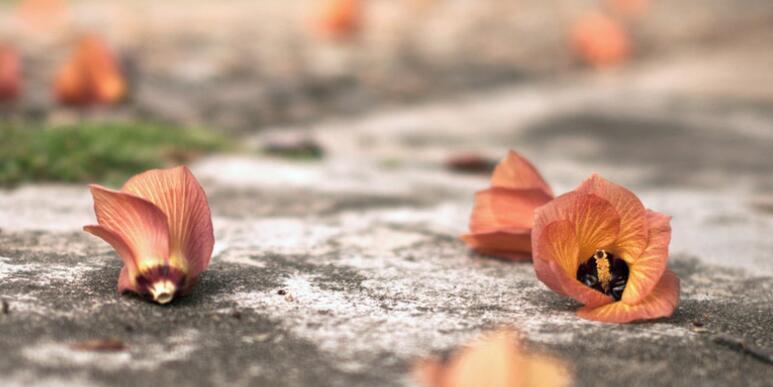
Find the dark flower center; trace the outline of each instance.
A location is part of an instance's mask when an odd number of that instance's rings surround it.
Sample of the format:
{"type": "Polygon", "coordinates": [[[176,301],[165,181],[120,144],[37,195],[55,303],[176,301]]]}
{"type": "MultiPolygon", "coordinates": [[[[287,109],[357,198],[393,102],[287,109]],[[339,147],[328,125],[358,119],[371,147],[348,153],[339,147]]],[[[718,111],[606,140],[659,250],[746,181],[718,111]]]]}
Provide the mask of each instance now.
{"type": "Polygon", "coordinates": [[[627,264],[624,260],[605,250],[598,250],[578,267],[576,279],[587,286],[614,298],[618,302],[621,298],[629,276],[629,269],[627,264]]]}

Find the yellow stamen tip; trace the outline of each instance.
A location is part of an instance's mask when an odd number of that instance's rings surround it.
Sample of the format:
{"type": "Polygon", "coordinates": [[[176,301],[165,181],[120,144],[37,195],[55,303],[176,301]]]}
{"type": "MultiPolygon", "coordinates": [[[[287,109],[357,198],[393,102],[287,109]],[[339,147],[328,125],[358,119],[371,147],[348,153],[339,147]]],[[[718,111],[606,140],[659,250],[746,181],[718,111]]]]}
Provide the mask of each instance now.
{"type": "Polygon", "coordinates": [[[161,280],[154,283],[149,289],[149,291],[154,301],[160,304],[166,304],[172,301],[173,298],[176,291],[176,287],[171,281],[167,280],[161,280]]]}
{"type": "Polygon", "coordinates": [[[610,263],[607,257],[607,253],[603,250],[597,250],[594,256],[597,271],[598,279],[604,289],[608,290],[612,277],[610,269],[610,263]]]}

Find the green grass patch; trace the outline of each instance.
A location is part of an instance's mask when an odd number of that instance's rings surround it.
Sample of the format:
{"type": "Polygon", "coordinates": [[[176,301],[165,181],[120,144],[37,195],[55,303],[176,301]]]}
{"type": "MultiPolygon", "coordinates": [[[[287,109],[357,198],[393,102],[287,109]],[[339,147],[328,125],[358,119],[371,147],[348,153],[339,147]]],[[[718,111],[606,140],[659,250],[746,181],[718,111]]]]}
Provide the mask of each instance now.
{"type": "Polygon", "coordinates": [[[186,163],[203,154],[227,149],[231,147],[224,137],[202,129],[181,128],[159,124],[137,123],[87,123],[83,124],[45,127],[13,124],[0,124],[0,185],[9,186],[25,182],[51,181],[56,182],[96,182],[118,186],[129,177],[144,170],[186,163]]]}

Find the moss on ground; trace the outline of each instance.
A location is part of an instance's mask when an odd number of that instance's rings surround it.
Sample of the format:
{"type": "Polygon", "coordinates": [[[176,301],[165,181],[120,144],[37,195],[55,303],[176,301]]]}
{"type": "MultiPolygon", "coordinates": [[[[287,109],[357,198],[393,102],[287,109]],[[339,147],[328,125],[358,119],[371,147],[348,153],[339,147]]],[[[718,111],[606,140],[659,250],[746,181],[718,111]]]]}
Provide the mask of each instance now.
{"type": "Polygon", "coordinates": [[[142,123],[91,123],[56,126],[37,126],[29,124],[10,124],[0,124],[0,185],[6,186],[35,181],[68,182],[100,182],[106,184],[119,184],[132,175],[144,170],[189,162],[199,155],[229,148],[229,142],[224,138],[211,132],[199,129],[182,128],[160,124],[142,123]]]}

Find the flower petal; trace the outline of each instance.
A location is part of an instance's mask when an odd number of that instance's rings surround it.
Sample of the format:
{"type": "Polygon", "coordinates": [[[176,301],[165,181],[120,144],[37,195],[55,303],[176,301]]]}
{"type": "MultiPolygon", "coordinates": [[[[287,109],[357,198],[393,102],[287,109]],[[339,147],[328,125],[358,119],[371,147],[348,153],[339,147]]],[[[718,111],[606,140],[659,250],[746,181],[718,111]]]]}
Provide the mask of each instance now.
{"type": "Polygon", "coordinates": [[[480,233],[472,233],[463,235],[459,238],[467,243],[470,248],[482,254],[508,259],[516,260],[531,259],[531,228],[511,228],[503,230],[480,233]]]}
{"type": "Polygon", "coordinates": [[[539,241],[541,232],[548,224],[560,220],[568,220],[575,226],[575,234],[579,248],[579,259],[583,260],[590,257],[596,250],[606,248],[615,241],[619,233],[621,220],[614,208],[609,202],[595,195],[573,191],[562,195],[536,210],[533,240],[539,241]]]}
{"type": "Polygon", "coordinates": [[[640,303],[630,305],[620,301],[594,308],[587,306],[582,308],[577,312],[578,316],[586,319],[604,322],[615,323],[625,323],[637,320],[641,320],[652,319],[671,316],[675,308],[679,301],[679,296],[680,286],[678,277],[672,271],[666,270],[663,274],[660,280],[651,293],[644,298],[640,303]]]}
{"type": "Polygon", "coordinates": [[[189,270],[188,275],[195,278],[208,266],[214,244],[214,237],[210,211],[205,192],[187,167],[181,167],[161,170],[157,169],[148,171],[133,177],[123,186],[122,191],[128,192],[143,198],[155,204],[167,216],[169,225],[171,259],[180,259],[184,265],[189,270]]]}
{"type": "Polygon", "coordinates": [[[505,228],[529,228],[533,227],[534,210],[552,199],[541,190],[535,189],[521,189],[517,190],[500,188],[490,188],[476,194],[475,204],[470,219],[470,231],[475,233],[495,231],[505,228]]]}
{"type": "Polygon", "coordinates": [[[647,222],[646,209],[636,195],[629,190],[619,185],[610,182],[597,174],[593,174],[579,185],[576,191],[597,196],[607,201],[616,211],[620,220],[620,227],[619,234],[614,243],[614,252],[629,263],[641,254],[647,244],[647,222]]]}
{"type": "Polygon", "coordinates": [[[533,239],[533,254],[534,266],[537,277],[551,289],[566,296],[571,297],[586,305],[596,306],[611,303],[613,299],[577,281],[576,276],[579,248],[575,232],[575,226],[570,220],[559,220],[545,226],[541,231],[539,239],[533,239]]]}
{"type": "Polygon", "coordinates": [[[148,201],[124,192],[115,191],[96,185],[91,185],[90,189],[94,200],[94,208],[100,228],[92,227],[87,227],[86,231],[93,233],[114,246],[126,263],[129,256],[133,257],[133,262],[139,267],[141,261],[165,261],[169,255],[169,235],[166,216],[158,207],[148,201]],[[103,232],[103,228],[110,233],[103,232]]]}
{"type": "Polygon", "coordinates": [[[622,298],[623,302],[629,304],[637,304],[648,295],[658,282],[666,269],[670,242],[671,238],[670,216],[652,211],[647,211],[647,215],[649,230],[649,241],[643,253],[631,263],[629,270],[629,277],[622,298]]]}
{"type": "Polygon", "coordinates": [[[523,379],[520,367],[523,357],[519,350],[517,333],[509,331],[497,331],[487,335],[469,347],[455,354],[450,361],[444,379],[443,387],[494,386],[520,386],[523,379]]]}
{"type": "Polygon", "coordinates": [[[491,185],[494,187],[516,189],[539,189],[552,199],[554,195],[550,187],[533,165],[527,160],[514,151],[509,151],[507,156],[499,163],[492,174],[491,185]]]}

